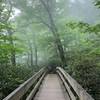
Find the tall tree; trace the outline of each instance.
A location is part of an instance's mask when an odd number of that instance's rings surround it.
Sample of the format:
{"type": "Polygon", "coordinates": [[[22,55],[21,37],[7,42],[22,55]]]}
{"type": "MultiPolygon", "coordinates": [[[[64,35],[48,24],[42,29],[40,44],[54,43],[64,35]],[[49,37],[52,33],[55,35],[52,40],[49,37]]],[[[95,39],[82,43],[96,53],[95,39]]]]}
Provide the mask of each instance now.
{"type": "Polygon", "coordinates": [[[35,22],[33,21],[35,21],[39,23],[41,23],[47,27],[52,33],[54,37],[54,43],[55,43],[59,53],[59,55],[61,59],[63,67],[66,66],[66,60],[64,52],[64,49],[61,42],[59,34],[59,31],[56,25],[56,21],[55,19],[60,15],[56,13],[59,12],[57,13],[61,12],[62,8],[61,10],[60,7],[59,7],[55,4],[60,3],[55,0],[40,0],[36,1],[38,0],[31,1],[33,0],[28,1],[24,0],[25,1],[21,0],[20,3],[20,4],[16,0],[15,5],[18,5],[15,7],[17,7],[23,11],[24,11],[23,15],[31,21],[35,22]],[[24,6],[22,3],[23,1],[25,4],[24,6]],[[57,11],[57,9],[60,9],[60,11],[57,11]]]}

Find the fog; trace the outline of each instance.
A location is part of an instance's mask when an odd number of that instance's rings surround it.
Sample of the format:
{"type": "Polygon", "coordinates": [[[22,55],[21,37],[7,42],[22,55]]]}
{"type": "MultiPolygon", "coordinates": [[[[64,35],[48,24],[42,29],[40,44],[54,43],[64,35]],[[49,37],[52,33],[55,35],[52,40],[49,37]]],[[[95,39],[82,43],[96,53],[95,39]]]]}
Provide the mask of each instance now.
{"type": "Polygon", "coordinates": [[[68,18],[70,18],[84,21],[90,23],[98,23],[98,22],[100,19],[100,10],[95,7],[93,3],[95,2],[92,0],[69,0],[68,11],[68,18]]]}

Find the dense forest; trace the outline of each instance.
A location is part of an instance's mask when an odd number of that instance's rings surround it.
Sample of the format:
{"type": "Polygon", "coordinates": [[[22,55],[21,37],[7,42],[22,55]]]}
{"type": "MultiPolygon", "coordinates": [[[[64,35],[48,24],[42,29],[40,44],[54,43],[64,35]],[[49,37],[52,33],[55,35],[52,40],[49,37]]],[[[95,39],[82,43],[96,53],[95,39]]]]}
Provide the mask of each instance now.
{"type": "Polygon", "coordinates": [[[59,66],[63,67],[67,72],[83,86],[87,91],[89,93],[96,99],[94,100],[100,100],[100,0],[0,0],[0,100],[1,100],[5,97],[10,93],[22,83],[35,73],[41,68],[50,66],[54,67],[59,66]]]}

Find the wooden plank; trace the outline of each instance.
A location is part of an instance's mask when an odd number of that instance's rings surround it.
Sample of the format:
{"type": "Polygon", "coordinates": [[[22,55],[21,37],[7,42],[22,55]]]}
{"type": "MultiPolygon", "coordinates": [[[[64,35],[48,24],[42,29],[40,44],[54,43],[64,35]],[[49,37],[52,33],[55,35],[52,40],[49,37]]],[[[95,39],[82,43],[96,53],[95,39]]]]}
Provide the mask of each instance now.
{"type": "Polygon", "coordinates": [[[61,73],[65,78],[73,89],[78,96],[79,98],[79,100],[94,100],[81,86],[67,73],[64,71],[65,70],[59,67],[57,67],[57,70],[61,72],[61,73]]]}
{"type": "Polygon", "coordinates": [[[26,99],[27,100],[32,100],[32,97],[33,99],[36,93],[39,88],[40,85],[44,78],[46,73],[44,73],[38,82],[35,86],[34,88],[26,99]]]}
{"type": "Polygon", "coordinates": [[[42,75],[45,69],[46,68],[42,68],[41,70],[34,75],[29,79],[22,84],[10,94],[5,98],[2,100],[20,100],[22,97],[34,83],[35,82],[36,82],[38,78],[42,75]]]}
{"type": "Polygon", "coordinates": [[[60,72],[58,70],[57,72],[63,83],[69,95],[71,100],[77,100],[76,97],[75,97],[67,83],[60,72]]]}
{"type": "Polygon", "coordinates": [[[33,100],[70,100],[70,99],[67,93],[63,90],[61,85],[61,81],[58,75],[54,74],[48,74],[44,79],[43,83],[40,88],[38,92],[33,100]]]}

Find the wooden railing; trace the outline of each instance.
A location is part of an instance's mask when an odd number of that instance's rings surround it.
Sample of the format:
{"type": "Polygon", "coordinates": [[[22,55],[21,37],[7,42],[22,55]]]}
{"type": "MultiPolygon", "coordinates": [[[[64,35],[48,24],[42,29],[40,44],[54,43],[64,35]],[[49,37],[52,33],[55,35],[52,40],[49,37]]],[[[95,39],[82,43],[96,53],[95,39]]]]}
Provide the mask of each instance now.
{"type": "MultiPolygon", "coordinates": [[[[41,70],[34,75],[29,79],[22,84],[10,94],[5,98],[2,100],[32,100],[39,89],[40,86],[42,81],[43,81],[44,78],[47,72],[47,69],[46,68],[42,68],[41,70]],[[25,97],[24,99],[22,98],[25,97]],[[27,93],[28,91],[28,95],[27,93]]],[[[56,71],[62,81],[65,88],[70,98],[70,100],[95,100],[79,85],[67,72],[66,74],[65,70],[59,67],[58,68],[57,66],[56,71]]]]}
{"type": "MultiPolygon", "coordinates": [[[[42,81],[46,73],[46,69],[44,68],[41,69],[41,70],[34,75],[29,79],[22,84],[10,94],[5,98],[2,100],[19,100],[26,94],[33,84],[35,84],[35,85],[32,91],[27,98],[27,100],[31,100],[30,97],[31,99],[33,94],[34,95],[38,89],[40,84],[41,84],[42,81]]],[[[26,99],[25,98],[25,100],[26,100],[26,99]]]]}
{"type": "Polygon", "coordinates": [[[66,74],[65,70],[59,67],[57,67],[56,71],[60,77],[66,89],[67,93],[68,93],[71,100],[95,100],[80,86],[67,72],[66,74]]]}

